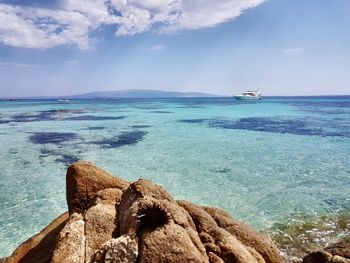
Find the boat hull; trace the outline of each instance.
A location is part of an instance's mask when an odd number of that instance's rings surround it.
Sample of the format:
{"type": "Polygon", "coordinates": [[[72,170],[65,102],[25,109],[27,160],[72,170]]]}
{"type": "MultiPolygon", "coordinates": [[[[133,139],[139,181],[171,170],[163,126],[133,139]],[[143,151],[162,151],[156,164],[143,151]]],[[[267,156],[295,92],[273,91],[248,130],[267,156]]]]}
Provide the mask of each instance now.
{"type": "Polygon", "coordinates": [[[259,96],[260,97],[256,96],[258,97],[252,96],[244,96],[238,95],[233,97],[237,100],[261,100],[261,97],[259,96]]]}

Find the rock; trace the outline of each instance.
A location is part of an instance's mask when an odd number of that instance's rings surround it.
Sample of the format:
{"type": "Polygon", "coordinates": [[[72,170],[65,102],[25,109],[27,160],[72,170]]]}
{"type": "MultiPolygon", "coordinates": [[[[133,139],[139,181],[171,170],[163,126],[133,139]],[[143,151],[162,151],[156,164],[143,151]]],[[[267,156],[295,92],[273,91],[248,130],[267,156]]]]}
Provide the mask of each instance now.
{"type": "Polygon", "coordinates": [[[131,263],[136,262],[137,257],[138,253],[138,247],[136,242],[128,236],[124,235],[116,239],[112,239],[103,244],[101,248],[96,251],[94,258],[93,263],[131,263]]]}
{"type": "Polygon", "coordinates": [[[152,197],[159,200],[167,200],[171,202],[175,203],[175,200],[160,186],[154,184],[144,179],[141,179],[136,182],[131,184],[125,191],[122,196],[122,198],[119,207],[119,227],[121,235],[125,234],[132,230],[136,233],[136,220],[135,216],[136,211],[131,210],[131,206],[133,205],[137,211],[137,206],[134,205],[136,201],[141,199],[146,196],[152,197]]]}
{"type": "Polygon", "coordinates": [[[205,254],[202,254],[193,243],[191,239],[183,228],[174,223],[170,223],[154,230],[144,229],[139,236],[139,263],[171,263],[196,262],[200,263],[201,262],[205,263],[209,262],[205,254]]]}
{"type": "Polygon", "coordinates": [[[140,262],[165,262],[164,260],[169,260],[166,262],[180,262],[175,260],[183,260],[182,262],[209,262],[203,245],[200,241],[198,234],[193,230],[194,224],[187,211],[177,205],[176,201],[161,187],[146,180],[139,180],[131,185],[124,193],[119,208],[119,213],[120,235],[127,234],[131,236],[138,236],[140,262]],[[139,219],[140,211],[144,214],[143,218],[139,219]],[[184,255],[179,255],[179,251],[183,251],[184,255]],[[170,232],[171,228],[174,232],[170,232]],[[177,244],[173,242],[177,240],[177,244]]]}
{"type": "Polygon", "coordinates": [[[257,263],[263,263],[265,262],[261,255],[256,252],[253,248],[244,246],[244,245],[226,230],[218,226],[215,220],[206,211],[199,207],[186,201],[178,201],[179,206],[180,205],[188,211],[194,222],[202,242],[206,249],[207,253],[211,252],[221,259],[226,262],[231,262],[242,263],[246,262],[257,263]]]}
{"type": "Polygon", "coordinates": [[[86,241],[85,245],[86,253],[85,251],[86,262],[90,262],[93,256],[95,251],[100,248],[101,244],[102,244],[116,236],[117,236],[117,217],[115,205],[111,204],[98,203],[94,206],[90,207],[85,214],[85,237],[86,241]]]}
{"type": "Polygon", "coordinates": [[[96,193],[96,197],[95,198],[90,205],[95,205],[99,203],[104,204],[116,204],[119,206],[121,199],[122,195],[122,191],[120,189],[116,188],[108,188],[101,190],[96,193]]]}
{"type": "Polygon", "coordinates": [[[19,262],[24,263],[47,263],[51,261],[52,255],[59,237],[60,232],[68,221],[68,212],[67,212],[57,217],[55,220],[54,220],[45,228],[39,233],[29,239],[23,243],[13,252],[11,256],[5,259],[5,263],[15,263],[19,262]]]}
{"type": "Polygon", "coordinates": [[[85,240],[84,227],[85,223],[82,215],[77,213],[73,213],[70,217],[64,228],[62,230],[59,235],[59,238],[52,257],[51,263],[85,263],[85,240]]]}
{"type": "Polygon", "coordinates": [[[78,212],[82,213],[87,209],[91,201],[96,197],[96,193],[100,190],[108,188],[116,188],[121,190],[128,187],[129,183],[117,177],[111,175],[100,168],[89,162],[85,161],[78,161],[69,166],[66,176],[67,198],[68,208],[70,215],[74,212],[78,212]]]}
{"type": "MultiPolygon", "coordinates": [[[[20,262],[27,263],[93,263],[124,263],[128,262],[149,263],[222,263],[226,262],[243,263],[283,263],[275,246],[268,237],[252,229],[245,224],[232,218],[229,214],[222,210],[209,207],[200,207],[186,201],[176,201],[165,189],[146,180],[141,179],[131,184],[121,179],[112,176],[87,161],[80,161],[71,165],[68,169],[66,178],[67,182],[67,200],[69,212],[56,219],[53,223],[40,233],[20,246],[5,262],[14,263],[20,262]]],[[[339,256],[333,256],[326,252],[320,252],[325,254],[314,256],[328,259],[327,263],[344,263],[343,258],[339,256]]],[[[311,255],[306,263],[313,263],[311,255]]]]}
{"type": "Polygon", "coordinates": [[[318,252],[313,252],[306,256],[304,258],[302,262],[303,263],[350,263],[350,260],[347,259],[339,256],[334,256],[331,254],[327,252],[323,251],[316,251],[318,252]]]}
{"type": "Polygon", "coordinates": [[[325,248],[325,250],[333,255],[338,255],[345,258],[350,259],[350,238],[348,238],[344,240],[331,245],[325,248]]]}
{"type": "Polygon", "coordinates": [[[209,252],[208,254],[209,260],[210,263],[225,263],[223,260],[214,253],[213,252],[209,252]]]}
{"type": "Polygon", "coordinates": [[[350,238],[348,238],[344,240],[331,245],[325,248],[325,251],[319,251],[313,252],[304,257],[302,262],[305,263],[350,263],[350,238]]]}
{"type": "Polygon", "coordinates": [[[251,227],[244,223],[234,219],[226,212],[221,209],[210,207],[201,207],[207,212],[208,212],[218,225],[222,228],[226,230],[246,246],[251,247],[262,256],[267,263],[272,263],[283,262],[283,258],[279,255],[279,251],[272,241],[265,235],[251,228],[251,227]]]}

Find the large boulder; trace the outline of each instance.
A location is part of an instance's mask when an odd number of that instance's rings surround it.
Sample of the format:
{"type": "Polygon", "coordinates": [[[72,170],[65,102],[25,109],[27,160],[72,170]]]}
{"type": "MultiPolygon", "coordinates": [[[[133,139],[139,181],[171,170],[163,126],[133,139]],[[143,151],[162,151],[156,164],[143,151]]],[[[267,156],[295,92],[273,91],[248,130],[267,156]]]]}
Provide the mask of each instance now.
{"type": "Polygon", "coordinates": [[[208,262],[208,259],[204,247],[200,241],[198,234],[191,227],[195,225],[187,212],[179,206],[170,194],[166,192],[163,188],[146,180],[140,180],[131,184],[128,189],[124,192],[119,208],[119,216],[120,235],[126,234],[138,240],[139,248],[139,262],[208,262]]]}
{"type": "Polygon", "coordinates": [[[333,255],[338,255],[348,259],[350,259],[350,238],[347,238],[347,239],[340,241],[325,248],[325,250],[333,255]]]}
{"type": "Polygon", "coordinates": [[[116,239],[112,239],[103,244],[100,249],[96,251],[94,256],[93,263],[105,263],[109,262],[118,263],[129,263],[136,262],[138,254],[138,246],[134,239],[132,239],[127,234],[116,239]]]}
{"type": "Polygon", "coordinates": [[[69,212],[58,218],[45,230],[30,241],[23,244],[6,261],[10,263],[49,263],[125,263],[129,262],[150,263],[180,263],[184,262],[199,263],[283,263],[277,249],[268,237],[252,229],[245,224],[232,218],[229,214],[220,209],[198,206],[186,201],[177,201],[163,188],[147,180],[141,179],[131,184],[121,179],[110,175],[101,169],[86,161],[79,161],[68,168],[67,177],[67,201],[69,212]]]}
{"type": "Polygon", "coordinates": [[[118,235],[118,217],[116,208],[119,204],[121,197],[122,193],[119,189],[113,188],[107,188],[100,191],[96,193],[96,197],[89,208],[86,212],[84,217],[85,221],[85,235],[86,241],[85,246],[86,252],[85,256],[86,258],[86,262],[91,262],[91,261],[96,250],[98,250],[102,244],[118,235]]]}
{"type": "Polygon", "coordinates": [[[209,213],[218,225],[220,227],[226,230],[242,243],[246,246],[254,248],[264,259],[268,263],[281,262],[283,261],[280,255],[279,256],[279,251],[275,244],[265,235],[255,230],[246,224],[231,217],[231,215],[221,209],[212,207],[201,207],[208,213],[209,213]]]}
{"type": "Polygon", "coordinates": [[[11,256],[4,260],[4,262],[11,263],[23,262],[24,263],[50,263],[52,256],[59,238],[60,233],[66,224],[68,220],[69,216],[68,211],[55,219],[45,228],[40,232],[29,239],[23,243],[13,252],[11,256]]]}
{"type": "Polygon", "coordinates": [[[77,212],[81,213],[85,211],[88,207],[91,201],[96,197],[96,193],[100,190],[108,188],[116,188],[122,190],[128,187],[129,183],[121,178],[115,177],[100,168],[96,166],[90,162],[84,161],[78,161],[69,166],[66,176],[66,190],[68,209],[69,213],[77,212]]]}
{"type": "MultiPolygon", "coordinates": [[[[242,263],[246,262],[257,263],[264,263],[266,262],[263,258],[254,248],[255,247],[246,246],[231,234],[223,228],[219,227],[215,220],[212,218],[210,214],[200,207],[186,201],[178,201],[179,206],[180,205],[188,211],[194,222],[202,242],[207,250],[205,251],[215,254],[216,261],[218,257],[225,262],[231,262],[242,263]]],[[[281,261],[274,261],[277,263],[281,263],[284,261],[280,260],[281,261]]]]}
{"type": "Polygon", "coordinates": [[[302,262],[305,263],[350,263],[350,238],[347,238],[347,239],[340,241],[325,248],[325,251],[316,251],[311,253],[304,257],[302,262]]]}
{"type": "Polygon", "coordinates": [[[316,251],[318,252],[313,252],[306,256],[304,258],[302,262],[303,263],[350,263],[350,260],[336,255],[333,255],[327,252],[323,251],[316,251]]]}
{"type": "Polygon", "coordinates": [[[54,251],[52,256],[51,263],[85,263],[85,224],[84,220],[83,215],[76,213],[71,215],[69,220],[61,231],[54,251]]]}

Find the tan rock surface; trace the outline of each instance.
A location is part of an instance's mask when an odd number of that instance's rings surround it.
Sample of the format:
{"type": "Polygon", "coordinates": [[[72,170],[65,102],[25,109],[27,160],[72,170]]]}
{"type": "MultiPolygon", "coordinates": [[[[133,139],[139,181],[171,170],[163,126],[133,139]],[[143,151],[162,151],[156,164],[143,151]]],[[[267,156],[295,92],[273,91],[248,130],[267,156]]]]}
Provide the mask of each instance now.
{"type": "Polygon", "coordinates": [[[119,208],[119,229],[121,235],[125,234],[132,230],[135,232],[136,230],[136,221],[135,214],[138,207],[137,201],[147,196],[152,197],[159,200],[167,200],[171,202],[175,203],[175,201],[170,194],[165,191],[162,187],[154,184],[147,180],[141,179],[131,184],[123,193],[119,208]],[[134,209],[130,208],[134,205],[134,209]]]}
{"type": "Polygon", "coordinates": [[[229,232],[246,246],[251,247],[262,256],[267,263],[283,262],[278,250],[274,243],[265,235],[253,229],[246,224],[233,218],[226,212],[224,210],[212,207],[202,207],[205,211],[209,213],[218,225],[223,228],[229,232]]]}
{"type": "Polygon", "coordinates": [[[69,166],[66,176],[67,201],[69,213],[78,212],[84,212],[88,207],[91,201],[96,197],[96,193],[100,190],[108,188],[116,188],[121,190],[126,188],[129,184],[128,182],[120,178],[111,175],[105,171],[90,162],[84,161],[78,161],[69,166]]]}
{"type": "Polygon", "coordinates": [[[131,263],[136,262],[137,257],[138,253],[138,247],[137,242],[129,237],[124,235],[116,239],[112,239],[103,244],[100,249],[96,251],[93,263],[131,263]]]}
{"type": "Polygon", "coordinates": [[[99,203],[94,206],[90,207],[85,214],[85,237],[86,241],[85,245],[86,253],[85,251],[86,262],[90,262],[96,250],[98,250],[102,244],[116,236],[117,236],[117,218],[116,209],[114,204],[109,204],[99,203]]]}
{"type": "Polygon", "coordinates": [[[139,237],[139,263],[166,263],[201,262],[209,262],[207,256],[199,251],[185,231],[181,226],[173,223],[169,223],[162,227],[158,228],[153,231],[143,230],[142,231],[139,237]]]}
{"type": "Polygon", "coordinates": [[[208,253],[211,252],[226,262],[235,262],[239,263],[248,262],[257,262],[261,263],[265,262],[261,255],[254,250],[250,248],[245,246],[238,240],[226,230],[218,226],[215,220],[211,217],[212,216],[200,207],[186,201],[178,201],[178,204],[187,210],[192,218],[194,222],[202,242],[204,245],[208,253]]]}
{"type": "Polygon", "coordinates": [[[350,260],[339,256],[334,256],[331,254],[327,252],[321,251],[316,251],[318,252],[313,252],[306,256],[304,258],[302,262],[303,263],[350,263],[350,260]]]}
{"type": "Polygon", "coordinates": [[[47,263],[51,261],[52,255],[59,237],[59,234],[67,222],[69,216],[67,212],[58,217],[54,220],[45,228],[41,232],[34,236],[29,239],[23,243],[13,252],[11,256],[4,260],[5,262],[10,263],[15,263],[19,262],[24,263],[47,263]]]}
{"type": "Polygon", "coordinates": [[[325,250],[333,255],[338,255],[345,258],[350,259],[350,238],[348,238],[346,239],[331,245],[326,248],[325,249],[325,250]]]}
{"type": "Polygon", "coordinates": [[[84,220],[82,214],[75,213],[70,216],[69,220],[59,234],[59,238],[53,254],[51,262],[54,263],[85,263],[85,247],[84,220]]]}

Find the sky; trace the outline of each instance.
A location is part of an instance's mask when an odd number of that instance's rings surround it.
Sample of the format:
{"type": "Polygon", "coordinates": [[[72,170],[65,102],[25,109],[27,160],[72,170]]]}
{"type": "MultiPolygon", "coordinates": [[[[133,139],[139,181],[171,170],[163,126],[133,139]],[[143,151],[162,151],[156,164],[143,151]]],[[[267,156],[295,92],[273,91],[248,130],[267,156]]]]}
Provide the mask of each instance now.
{"type": "Polygon", "coordinates": [[[0,0],[0,97],[39,96],[61,96],[108,90],[143,89],[153,89],[185,92],[194,91],[225,95],[230,95],[253,89],[260,89],[264,95],[329,95],[350,94],[350,0],[51,0],[0,0]]]}

